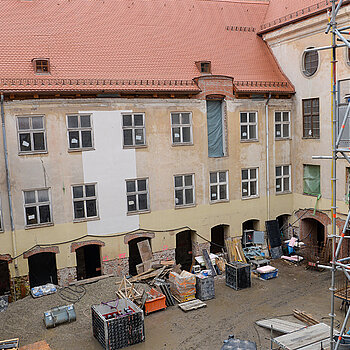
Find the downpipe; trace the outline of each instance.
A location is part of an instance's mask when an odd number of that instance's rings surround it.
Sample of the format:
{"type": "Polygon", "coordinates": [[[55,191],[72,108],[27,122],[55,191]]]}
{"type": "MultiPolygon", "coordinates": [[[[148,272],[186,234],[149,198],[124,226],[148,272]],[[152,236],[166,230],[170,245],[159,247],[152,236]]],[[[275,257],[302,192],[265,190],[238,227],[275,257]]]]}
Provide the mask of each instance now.
{"type": "MultiPolygon", "coordinates": [[[[16,239],[14,223],[13,212],[10,178],[8,160],[8,153],[6,133],[5,124],[4,101],[4,96],[2,91],[1,93],[1,117],[2,127],[3,143],[4,153],[5,165],[6,179],[8,200],[10,216],[11,232],[12,241],[12,245],[14,257],[18,256],[17,255],[16,239]]],[[[15,269],[17,275],[18,269],[18,264],[15,258],[14,263],[15,269]]]]}
{"type": "Polygon", "coordinates": [[[265,113],[266,123],[265,121],[266,127],[266,184],[267,204],[267,220],[270,220],[270,184],[269,177],[270,179],[269,162],[269,121],[268,114],[269,110],[268,105],[271,98],[271,93],[269,93],[269,95],[266,101],[265,106],[265,113]]]}

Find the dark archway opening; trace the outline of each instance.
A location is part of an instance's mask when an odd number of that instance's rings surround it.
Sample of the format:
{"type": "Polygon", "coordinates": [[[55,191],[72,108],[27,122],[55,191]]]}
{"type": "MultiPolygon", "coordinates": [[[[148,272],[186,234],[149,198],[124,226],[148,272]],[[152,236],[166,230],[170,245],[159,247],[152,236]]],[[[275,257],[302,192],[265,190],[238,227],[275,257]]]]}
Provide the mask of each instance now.
{"type": "Polygon", "coordinates": [[[225,246],[225,238],[227,238],[227,231],[229,226],[227,225],[218,225],[216,226],[211,228],[211,237],[210,252],[215,254],[216,253],[221,253],[225,246]]]}
{"type": "Polygon", "coordinates": [[[58,284],[57,276],[56,257],[55,253],[44,252],[42,253],[38,253],[33,255],[28,258],[29,272],[29,282],[31,288],[38,286],[44,285],[48,283],[52,283],[56,285],[58,284]]]}
{"type": "Polygon", "coordinates": [[[0,295],[5,295],[10,293],[10,275],[9,270],[8,261],[4,260],[0,260],[0,295]]]}
{"type": "Polygon", "coordinates": [[[283,214],[281,215],[276,217],[276,219],[278,222],[279,228],[282,236],[282,240],[285,240],[291,238],[290,236],[293,234],[289,233],[289,220],[291,216],[287,214],[283,214]]]}
{"type": "Polygon", "coordinates": [[[129,250],[129,274],[133,276],[137,275],[137,271],[136,266],[137,265],[142,263],[142,259],[139,251],[137,243],[146,240],[148,240],[151,247],[151,241],[149,238],[143,237],[139,237],[141,238],[136,238],[131,240],[128,242],[129,250]]]}
{"type": "Polygon", "coordinates": [[[248,220],[242,223],[242,247],[245,247],[250,244],[253,240],[253,231],[257,231],[259,227],[259,220],[253,219],[249,220],[248,220]]]}
{"type": "Polygon", "coordinates": [[[78,280],[96,277],[101,275],[101,266],[100,249],[99,245],[92,244],[90,245],[86,245],[77,249],[76,248],[77,270],[77,278],[78,280]]]}
{"type": "Polygon", "coordinates": [[[192,264],[192,234],[190,230],[185,230],[187,231],[183,231],[176,234],[176,243],[175,256],[176,264],[180,264],[182,269],[188,271],[190,271],[192,264]]]}
{"type": "Polygon", "coordinates": [[[307,261],[315,262],[326,263],[330,261],[330,255],[331,249],[327,248],[326,233],[325,228],[323,224],[317,220],[311,218],[302,219],[301,226],[300,234],[300,238],[306,245],[305,252],[307,261]]]}

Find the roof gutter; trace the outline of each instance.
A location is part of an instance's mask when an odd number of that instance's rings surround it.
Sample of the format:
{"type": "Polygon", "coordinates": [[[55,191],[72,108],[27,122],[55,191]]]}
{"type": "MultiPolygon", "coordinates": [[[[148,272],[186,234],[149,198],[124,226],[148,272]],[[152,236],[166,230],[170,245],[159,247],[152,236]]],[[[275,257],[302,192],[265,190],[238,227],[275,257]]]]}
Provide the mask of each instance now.
{"type": "MultiPolygon", "coordinates": [[[[11,232],[12,240],[13,256],[16,257],[17,255],[16,239],[13,212],[12,198],[11,191],[11,186],[9,170],[8,159],[8,153],[6,133],[5,124],[4,101],[4,95],[2,91],[1,93],[1,119],[2,125],[3,143],[4,153],[5,165],[6,179],[7,187],[8,201],[10,214],[11,232]]],[[[16,260],[15,259],[14,264],[17,274],[18,265],[16,260]]]]}

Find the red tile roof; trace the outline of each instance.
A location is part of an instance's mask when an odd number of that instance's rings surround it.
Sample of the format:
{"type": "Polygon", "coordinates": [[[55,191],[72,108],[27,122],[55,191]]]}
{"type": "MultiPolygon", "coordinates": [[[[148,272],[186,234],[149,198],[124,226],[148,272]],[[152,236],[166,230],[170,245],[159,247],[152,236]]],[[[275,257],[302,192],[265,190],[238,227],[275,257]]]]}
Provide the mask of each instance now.
{"type": "MultiPolygon", "coordinates": [[[[234,77],[234,81],[258,83],[246,87],[253,91],[273,91],[294,92],[293,87],[282,73],[263,40],[257,34],[268,9],[268,1],[163,0],[9,0],[0,2],[0,26],[1,30],[0,51],[0,91],[61,91],[80,90],[99,91],[103,90],[130,91],[198,91],[198,86],[191,81],[200,74],[195,64],[196,61],[211,61],[212,74],[234,77]],[[51,75],[35,75],[32,63],[32,58],[50,58],[51,75]]],[[[239,83],[236,88],[244,92],[245,85],[239,83]]]]}
{"type": "MultiPolygon", "coordinates": [[[[315,15],[321,12],[325,12],[331,8],[331,4],[330,0],[270,0],[270,2],[263,23],[260,27],[260,33],[262,33],[273,30],[284,25],[301,20],[308,17],[315,15]]],[[[345,0],[343,4],[349,3],[349,1],[345,0]]]]}

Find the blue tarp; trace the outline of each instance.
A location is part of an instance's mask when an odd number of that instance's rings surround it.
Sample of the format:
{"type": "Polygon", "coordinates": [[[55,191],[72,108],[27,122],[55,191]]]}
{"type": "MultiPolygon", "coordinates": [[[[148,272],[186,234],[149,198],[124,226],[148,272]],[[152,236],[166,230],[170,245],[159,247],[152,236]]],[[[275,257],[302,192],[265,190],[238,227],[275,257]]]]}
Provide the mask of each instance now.
{"type": "Polygon", "coordinates": [[[223,134],[222,111],[222,101],[207,101],[207,117],[208,139],[208,157],[224,157],[223,142],[223,134]]]}

